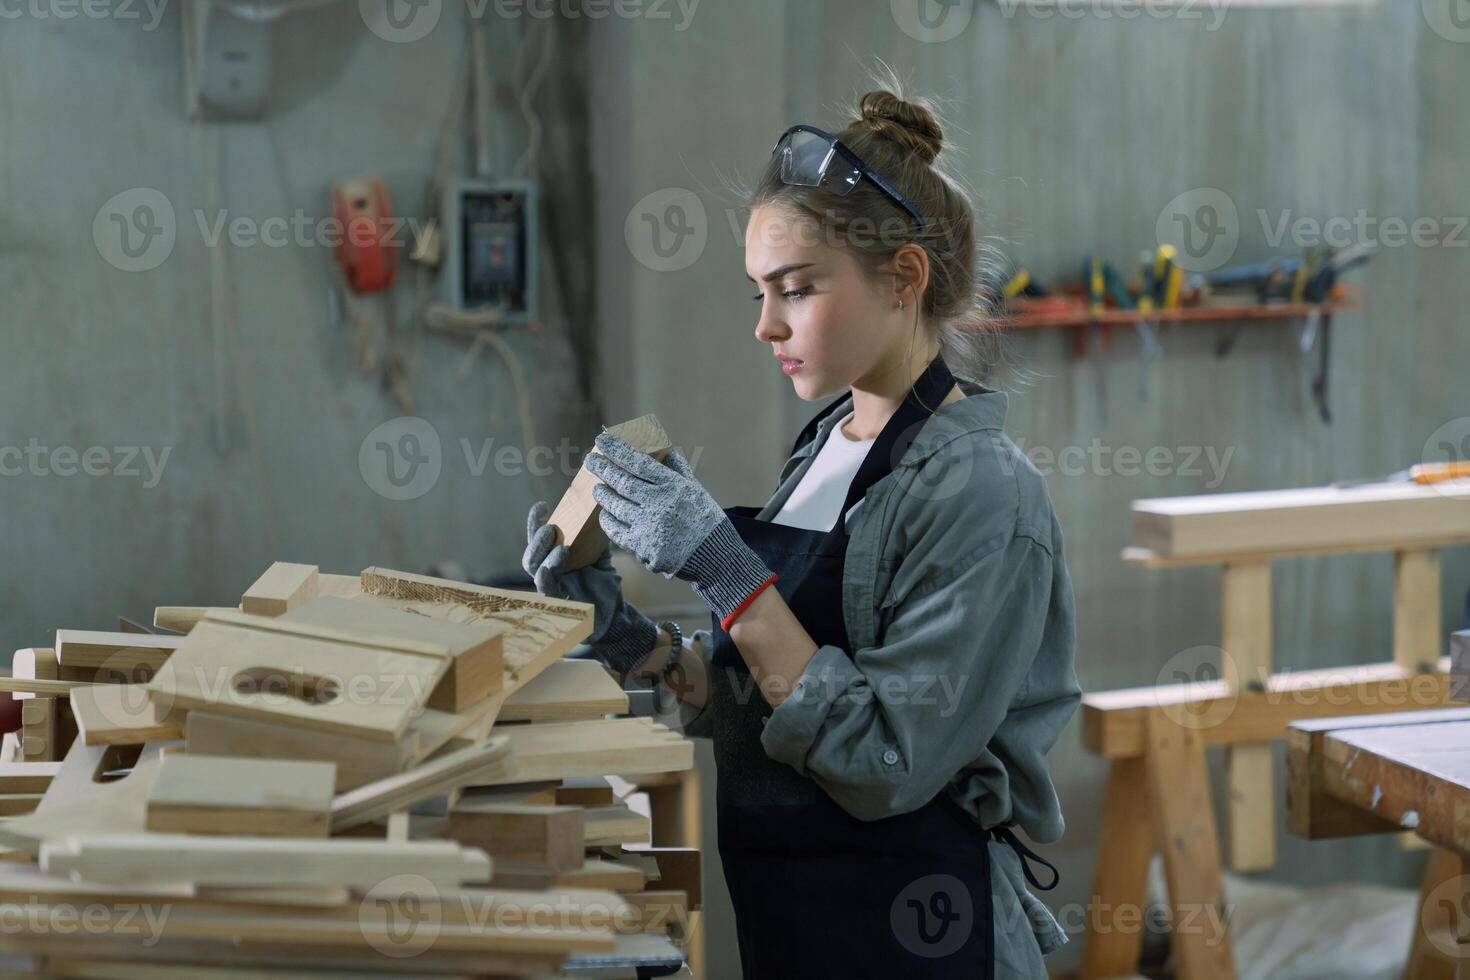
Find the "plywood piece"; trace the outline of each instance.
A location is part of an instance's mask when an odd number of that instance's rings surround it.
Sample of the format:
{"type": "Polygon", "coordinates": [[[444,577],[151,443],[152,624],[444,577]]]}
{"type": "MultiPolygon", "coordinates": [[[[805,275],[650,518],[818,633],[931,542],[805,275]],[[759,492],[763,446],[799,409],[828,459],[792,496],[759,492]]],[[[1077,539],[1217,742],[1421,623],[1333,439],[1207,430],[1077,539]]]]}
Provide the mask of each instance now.
{"type": "MultiPolygon", "coordinates": [[[[497,726],[491,731],[509,738],[517,759],[517,779],[521,781],[555,780],[604,774],[631,775],[640,773],[682,771],[693,767],[693,743],[682,735],[648,718],[628,718],[554,724],[511,725],[497,726]]],[[[484,780],[474,785],[493,785],[507,780],[484,780]]]]}
{"type": "MultiPolygon", "coordinates": [[[[577,569],[595,562],[607,547],[609,542],[601,527],[599,517],[600,509],[591,490],[600,482],[585,466],[578,471],[571,485],[550,516],[548,523],[557,529],[557,543],[568,545],[567,569],[577,569]]],[[[613,427],[609,431],[635,448],[660,460],[664,459],[673,445],[655,416],[647,415],[613,427]]]]}
{"type": "Polygon", "coordinates": [[[299,726],[217,713],[203,709],[188,712],[185,724],[185,739],[189,753],[264,759],[288,759],[333,762],[336,767],[335,790],[340,793],[401,772],[408,763],[408,753],[402,744],[306,729],[299,726]]]}
{"type": "Polygon", "coordinates": [[[239,836],[204,837],[184,834],[98,834],[73,834],[42,845],[39,862],[44,872],[104,883],[188,882],[197,885],[342,885],[370,888],[395,875],[419,875],[437,887],[489,881],[490,860],[483,852],[442,841],[420,841],[392,844],[368,840],[267,838],[239,836]]]}
{"type": "Polygon", "coordinates": [[[324,596],[301,604],[280,617],[284,621],[305,623],[393,640],[404,639],[445,646],[454,658],[453,665],[434,690],[428,702],[430,708],[447,712],[465,711],[500,689],[503,681],[503,635],[511,630],[508,624],[488,619],[462,623],[434,618],[381,603],[324,596]]]}
{"type": "Polygon", "coordinates": [[[1426,486],[1411,483],[1362,486],[1350,488],[1323,487],[1137,500],[1132,505],[1132,544],[1160,557],[1219,556],[1248,553],[1285,554],[1302,550],[1330,551],[1341,550],[1428,548],[1462,541],[1470,536],[1470,480],[1426,486]]]}
{"type": "Polygon", "coordinates": [[[508,738],[495,736],[482,745],[471,746],[439,756],[403,773],[363,786],[336,797],[331,806],[332,828],[335,832],[375,820],[427,798],[438,795],[482,779],[498,782],[513,782],[517,764],[508,738]]]}
{"type": "Polygon", "coordinates": [[[43,841],[75,833],[140,831],[144,828],[146,801],[164,748],[176,743],[152,743],[143,747],[130,772],[120,778],[105,782],[96,781],[103,773],[119,763],[122,748],[106,746],[88,746],[76,739],[34,813],[0,822],[0,844],[36,855],[43,841]]]}
{"type": "Polygon", "coordinates": [[[540,674],[517,690],[506,702],[499,715],[500,721],[565,721],[601,718],[610,714],[626,714],[628,710],[628,695],[607,670],[596,660],[562,659],[550,665],[540,674]]]}
{"type": "Polygon", "coordinates": [[[273,563],[245,592],[240,603],[241,610],[246,613],[270,617],[280,616],[295,606],[315,597],[318,592],[318,576],[319,570],[317,566],[277,561],[273,563]]]}
{"type": "Polygon", "coordinates": [[[302,837],[327,837],[336,766],[327,762],[264,760],[182,754],[165,757],[148,797],[146,827],[150,831],[230,835],[302,837]]]}
{"type": "Polygon", "coordinates": [[[344,631],[241,613],[218,612],[209,614],[184,638],[174,655],[148,685],[151,697],[165,707],[206,708],[214,712],[285,722],[314,729],[392,741],[400,738],[450,664],[445,646],[402,640],[385,641],[344,631]]]}
{"type": "Polygon", "coordinates": [[[567,806],[534,806],[499,803],[466,803],[462,800],[449,813],[446,837],[466,846],[484,848],[496,863],[528,866],[559,872],[581,868],[585,862],[585,829],[582,808],[567,806]]]}
{"type": "Polygon", "coordinates": [[[108,668],[127,673],[142,668],[156,672],[183,641],[183,637],[148,634],[77,630],[57,630],[54,647],[59,664],[64,667],[108,668]]]}
{"type": "Polygon", "coordinates": [[[491,618],[510,627],[503,640],[505,675],[502,689],[508,697],[519,684],[526,682],[560,659],[590,634],[593,626],[593,608],[590,604],[549,598],[536,593],[491,588],[374,567],[361,572],[362,587],[366,596],[393,602],[400,607],[422,615],[462,622],[491,618]]]}
{"type": "Polygon", "coordinates": [[[88,745],[129,745],[161,740],[177,740],[183,738],[186,713],[183,709],[164,710],[162,705],[150,698],[147,690],[143,685],[99,684],[72,690],[70,697],[70,706],[81,737],[88,745]]]}

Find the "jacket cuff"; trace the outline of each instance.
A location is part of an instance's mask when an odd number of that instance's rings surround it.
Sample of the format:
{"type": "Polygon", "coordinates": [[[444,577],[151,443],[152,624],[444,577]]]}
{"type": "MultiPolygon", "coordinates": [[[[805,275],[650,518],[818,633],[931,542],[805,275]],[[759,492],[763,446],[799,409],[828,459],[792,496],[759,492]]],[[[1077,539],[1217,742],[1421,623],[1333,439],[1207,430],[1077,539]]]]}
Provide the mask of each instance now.
{"type": "Polygon", "coordinates": [[[623,675],[635,668],[649,656],[657,642],[658,628],[653,621],[630,603],[622,601],[602,637],[594,644],[594,649],[612,669],[623,675]]]}
{"type": "Polygon", "coordinates": [[[818,649],[788,696],[777,706],[764,724],[760,741],[769,758],[789,765],[799,773],[806,775],[805,761],[835,701],[848,688],[858,669],[840,647],[825,645],[818,649]]]}

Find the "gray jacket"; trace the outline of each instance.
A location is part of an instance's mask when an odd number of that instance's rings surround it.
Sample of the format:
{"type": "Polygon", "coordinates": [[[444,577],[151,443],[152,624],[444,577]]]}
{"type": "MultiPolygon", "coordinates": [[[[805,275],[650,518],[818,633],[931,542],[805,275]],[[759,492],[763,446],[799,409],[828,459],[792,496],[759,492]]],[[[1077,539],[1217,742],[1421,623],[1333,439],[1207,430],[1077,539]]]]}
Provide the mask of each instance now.
{"type": "MultiPolygon", "coordinates": [[[[859,819],[873,820],[919,808],[944,790],[984,827],[1013,822],[1039,845],[1059,840],[1065,825],[1045,757],[1081,701],[1074,666],[1074,599],[1062,552],[1062,536],[1042,477],[1003,431],[1008,402],[1006,394],[966,386],[966,397],[931,416],[891,473],[871,486],[851,517],[842,588],[844,616],[853,656],[834,646],[821,646],[791,693],[768,719],[761,741],[768,755],[811,777],[841,806],[859,819]]],[[[1068,940],[1049,909],[1027,889],[1016,853],[1005,843],[990,841],[998,976],[1045,977],[1042,956],[1068,940]]],[[[841,407],[821,421],[816,438],[786,461],[777,490],[756,517],[768,520],[778,512],[845,411],[841,407]]],[[[712,631],[695,632],[694,645],[709,658],[712,631]]],[[[709,735],[708,714],[685,729],[692,736],[709,735]]]]}

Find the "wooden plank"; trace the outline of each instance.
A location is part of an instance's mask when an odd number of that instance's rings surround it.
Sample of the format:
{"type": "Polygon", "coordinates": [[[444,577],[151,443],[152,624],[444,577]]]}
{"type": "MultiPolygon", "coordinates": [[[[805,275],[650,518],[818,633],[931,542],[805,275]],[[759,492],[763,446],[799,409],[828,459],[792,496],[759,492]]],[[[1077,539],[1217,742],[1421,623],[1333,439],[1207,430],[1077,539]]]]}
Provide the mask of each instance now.
{"type": "Polygon", "coordinates": [[[74,688],[93,686],[94,682],[63,680],[32,679],[0,676],[0,692],[18,692],[27,693],[35,697],[67,697],[74,688]]]}
{"type": "Polygon", "coordinates": [[[211,612],[216,610],[239,611],[237,607],[185,606],[157,606],[155,610],[153,624],[156,629],[165,629],[181,634],[188,634],[198,622],[211,612]]]}
{"type": "MultiPolygon", "coordinates": [[[[1269,562],[1227,563],[1222,572],[1222,678],[1231,691],[1263,687],[1272,672],[1272,612],[1269,562]]],[[[1227,821],[1227,851],[1233,871],[1266,870],[1275,865],[1275,829],[1274,778],[1270,743],[1229,746],[1226,751],[1227,821]]]]}
{"type": "Polygon", "coordinates": [[[467,803],[462,800],[449,812],[446,838],[466,846],[483,848],[497,865],[506,864],[525,866],[557,872],[579,869],[585,864],[585,827],[582,808],[569,806],[533,806],[499,803],[467,803]]]}
{"type": "Polygon", "coordinates": [[[1283,738],[1287,726],[1314,718],[1335,718],[1351,715],[1380,715],[1414,709],[1454,708],[1449,699],[1448,658],[1441,658],[1436,674],[1407,672],[1399,664],[1385,663],[1273,674],[1264,691],[1231,692],[1223,680],[1160,685],[1086,694],[1082,700],[1081,720],[1084,746],[1093,753],[1112,759],[1140,756],[1144,749],[1143,727],[1146,715],[1157,713],[1196,730],[1208,746],[1268,741],[1283,738]]]}
{"type": "Polygon", "coordinates": [[[151,697],[167,707],[206,708],[214,712],[286,722],[323,731],[396,741],[427,701],[434,686],[449,667],[450,656],[445,646],[395,639],[390,641],[328,628],[241,613],[216,612],[210,614],[180,641],[179,648],[148,685],[151,697]]]}
{"type": "Polygon", "coordinates": [[[589,806],[611,805],[617,801],[613,787],[605,776],[589,776],[564,780],[556,790],[555,799],[558,804],[589,806]]]}
{"type": "Polygon", "coordinates": [[[443,841],[421,841],[393,844],[369,840],[266,838],[239,836],[204,837],[170,833],[118,834],[75,834],[42,845],[39,862],[43,872],[105,883],[189,882],[198,885],[341,885],[370,888],[395,875],[418,875],[434,885],[453,886],[490,879],[490,860],[483,852],[443,841]]]}
{"type": "Polygon", "coordinates": [[[649,844],[651,837],[651,822],[648,817],[631,809],[628,805],[620,804],[584,808],[585,845],[589,847],[632,844],[649,844]]]}
{"type": "Polygon", "coordinates": [[[478,620],[462,623],[433,618],[396,608],[388,604],[326,596],[303,603],[280,617],[283,621],[298,622],[368,635],[386,640],[412,640],[446,647],[454,658],[453,665],[435,688],[428,702],[430,708],[447,712],[465,711],[500,689],[503,678],[503,634],[510,631],[509,625],[493,620],[478,620]]]}
{"type": "Polygon", "coordinates": [[[142,831],[145,823],[146,801],[164,748],[174,743],[157,742],[144,746],[130,772],[120,778],[98,783],[98,778],[118,757],[119,747],[89,746],[76,739],[34,814],[0,821],[0,844],[36,855],[44,841],[77,833],[142,831]]]}
{"type": "Polygon", "coordinates": [[[660,889],[681,891],[686,895],[689,910],[700,910],[703,906],[701,854],[697,848],[675,847],[640,847],[633,850],[624,849],[624,853],[653,858],[657,874],[650,877],[650,882],[657,884],[660,889]]]}
{"type": "Polygon", "coordinates": [[[647,885],[647,875],[640,869],[598,857],[589,857],[580,869],[563,872],[556,872],[511,865],[494,867],[492,887],[523,888],[536,890],[552,888],[609,889],[622,893],[642,890],[647,885]]]}
{"type": "Polygon", "coordinates": [[[1395,555],[1394,614],[1393,627],[1394,660],[1408,670],[1437,663],[1443,654],[1445,642],[1441,617],[1441,565],[1438,551],[1431,549],[1398,551],[1395,555]]]}
{"type": "Polygon", "coordinates": [[[7,817],[32,813],[37,807],[42,797],[42,793],[0,793],[0,816],[7,817]]]}
{"type": "Polygon", "coordinates": [[[507,699],[499,714],[499,721],[528,721],[535,722],[598,719],[610,714],[626,714],[628,710],[628,695],[606,669],[596,660],[561,659],[550,665],[539,675],[526,683],[507,699]]]}
{"type": "Polygon", "coordinates": [[[81,737],[87,745],[130,745],[161,740],[177,740],[184,737],[184,726],[187,712],[182,709],[166,710],[162,704],[150,698],[147,688],[143,685],[97,684],[75,689],[71,693],[69,701],[81,737]]]}
{"type": "Polygon", "coordinates": [[[1223,980],[1234,977],[1232,946],[1226,936],[1219,850],[1213,816],[1203,742],[1196,733],[1159,716],[1150,716],[1145,726],[1149,746],[1144,758],[1164,856],[1165,874],[1175,922],[1181,922],[1186,914],[1198,923],[1202,914],[1218,928],[1175,929],[1170,936],[1179,974],[1194,980],[1223,980]]]}
{"type": "Polygon", "coordinates": [[[494,737],[482,745],[470,746],[435,758],[406,772],[361,787],[338,796],[331,804],[331,825],[334,832],[378,819],[421,800],[485,779],[495,782],[514,782],[517,765],[509,738],[494,737]]]}
{"type": "Polygon", "coordinates": [[[470,785],[494,785],[501,782],[552,780],[606,774],[622,775],[686,770],[693,767],[693,743],[682,735],[648,718],[628,718],[553,724],[511,725],[496,726],[492,731],[509,739],[516,757],[515,777],[479,780],[470,785]]]}
{"type": "Polygon", "coordinates": [[[111,668],[131,675],[141,668],[156,672],[178,648],[183,641],[183,637],[148,634],[77,630],[57,630],[54,645],[59,665],[67,667],[111,668]]]}
{"type": "Polygon", "coordinates": [[[1313,840],[1395,832],[1400,829],[1395,823],[1340,800],[1328,793],[1324,787],[1321,746],[1324,732],[1299,727],[1294,723],[1288,730],[1286,741],[1286,775],[1287,825],[1292,834],[1313,840]]]}
{"type": "Polygon", "coordinates": [[[1137,500],[1132,504],[1132,545],[1169,559],[1193,555],[1268,554],[1306,548],[1354,550],[1369,546],[1391,551],[1409,547],[1432,548],[1462,541],[1470,534],[1470,480],[1429,486],[1413,484],[1379,484],[1349,488],[1322,487],[1137,500]]]}
{"type": "Polygon", "coordinates": [[[1146,907],[1147,870],[1158,835],[1145,760],[1140,756],[1112,760],[1103,795],[1099,839],[1109,841],[1108,846],[1099,848],[1094,868],[1092,896],[1098,910],[1088,917],[1079,976],[1084,980],[1099,980],[1136,973],[1141,953],[1143,913],[1146,907]]]}
{"type": "Polygon", "coordinates": [[[295,606],[315,597],[318,592],[318,576],[319,570],[317,566],[277,561],[273,563],[247,590],[242,597],[240,607],[243,612],[268,617],[280,616],[295,606]]]}
{"type": "Polygon", "coordinates": [[[19,793],[44,793],[49,787],[54,777],[61,767],[60,762],[15,762],[0,765],[0,792],[12,794],[19,793]]]}
{"type": "Polygon", "coordinates": [[[267,760],[175,754],[164,759],[147,799],[146,827],[147,831],[229,835],[300,837],[328,836],[336,765],[326,762],[267,760]]]}
{"type": "MultiPolygon", "coordinates": [[[[568,556],[564,566],[568,570],[584,567],[597,560],[610,543],[602,530],[599,518],[600,509],[591,491],[600,481],[583,465],[574,478],[571,485],[549,517],[548,523],[557,529],[557,543],[568,545],[568,556]]],[[[634,448],[662,461],[673,445],[655,416],[647,415],[609,428],[610,432],[627,442],[634,448]]],[[[597,452],[594,447],[589,454],[597,452]]]]}
{"type": "Polygon", "coordinates": [[[19,736],[22,761],[30,762],[51,761],[57,758],[59,745],[57,719],[58,712],[56,698],[41,698],[28,701],[22,705],[22,725],[19,736]]]}
{"type": "Polygon", "coordinates": [[[400,773],[408,764],[410,753],[403,743],[324,732],[299,726],[196,709],[188,713],[185,723],[185,738],[188,752],[193,754],[271,759],[313,760],[334,763],[336,767],[335,791],[342,792],[400,773]]]}

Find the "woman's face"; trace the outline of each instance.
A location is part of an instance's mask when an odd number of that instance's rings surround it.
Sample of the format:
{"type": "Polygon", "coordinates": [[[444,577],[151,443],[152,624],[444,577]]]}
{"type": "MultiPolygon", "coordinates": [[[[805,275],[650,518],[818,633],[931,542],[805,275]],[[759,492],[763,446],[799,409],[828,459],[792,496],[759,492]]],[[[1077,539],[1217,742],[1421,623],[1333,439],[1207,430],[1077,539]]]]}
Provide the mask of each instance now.
{"type": "Polygon", "coordinates": [[[849,251],[828,240],[818,222],[806,216],[794,217],[777,205],[764,205],[753,211],[745,236],[746,272],[758,289],[754,299],[759,305],[755,338],[770,345],[774,354],[785,359],[772,367],[786,372],[800,398],[812,401],[840,393],[891,361],[894,349],[903,343],[903,335],[891,283],[868,273],[849,251]]]}

